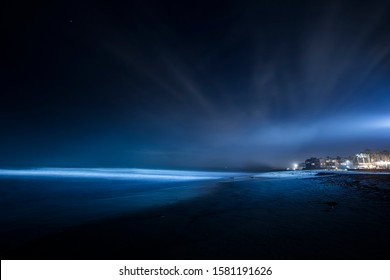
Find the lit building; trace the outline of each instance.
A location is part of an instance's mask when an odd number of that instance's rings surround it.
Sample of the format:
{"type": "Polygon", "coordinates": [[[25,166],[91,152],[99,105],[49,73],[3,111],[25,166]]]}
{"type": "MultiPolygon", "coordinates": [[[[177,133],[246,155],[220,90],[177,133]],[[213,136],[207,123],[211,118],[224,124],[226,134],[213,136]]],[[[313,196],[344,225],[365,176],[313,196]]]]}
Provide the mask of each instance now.
{"type": "Polygon", "coordinates": [[[328,157],[324,160],[325,162],[325,168],[328,169],[339,169],[340,165],[340,160],[342,160],[338,157],[339,158],[332,158],[328,157]]]}
{"type": "Polygon", "coordinates": [[[329,158],[331,157],[323,158],[317,158],[313,157],[311,158],[306,160],[305,163],[305,169],[338,169],[340,168],[340,164],[341,158],[329,158]]]}
{"type": "Polygon", "coordinates": [[[305,169],[321,169],[321,164],[320,159],[313,157],[311,158],[306,160],[305,163],[305,169]]]}
{"type": "Polygon", "coordinates": [[[386,151],[380,151],[372,152],[367,150],[366,152],[356,154],[354,159],[354,163],[357,169],[390,169],[390,152],[386,151]]]}
{"type": "MultiPolygon", "coordinates": [[[[369,150],[363,151],[365,152],[358,153],[353,156],[347,158],[343,158],[339,157],[333,158],[328,157],[324,158],[320,158],[312,157],[306,160],[303,164],[303,169],[309,170],[318,169],[326,169],[330,170],[345,169],[343,170],[352,169],[390,169],[390,151],[377,151],[373,152],[369,150]]],[[[294,167],[294,169],[302,169],[298,167],[294,167]]]]}
{"type": "Polygon", "coordinates": [[[340,158],[339,165],[339,169],[342,169],[346,170],[350,169],[354,169],[354,166],[352,158],[342,158],[341,160],[340,158]]]}

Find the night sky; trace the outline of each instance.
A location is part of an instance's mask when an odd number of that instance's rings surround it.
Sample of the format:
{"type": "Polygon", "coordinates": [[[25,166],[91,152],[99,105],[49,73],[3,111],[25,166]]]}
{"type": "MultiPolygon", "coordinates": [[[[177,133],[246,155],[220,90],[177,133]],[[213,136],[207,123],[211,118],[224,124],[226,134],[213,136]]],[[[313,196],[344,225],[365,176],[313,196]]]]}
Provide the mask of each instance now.
{"type": "Polygon", "coordinates": [[[40,166],[178,168],[182,169],[287,167],[294,162],[301,162],[311,156],[347,156],[365,149],[390,149],[390,1],[243,1],[143,1],[53,1],[49,3],[6,1],[1,8],[1,38],[0,167],[36,167],[40,166]]]}

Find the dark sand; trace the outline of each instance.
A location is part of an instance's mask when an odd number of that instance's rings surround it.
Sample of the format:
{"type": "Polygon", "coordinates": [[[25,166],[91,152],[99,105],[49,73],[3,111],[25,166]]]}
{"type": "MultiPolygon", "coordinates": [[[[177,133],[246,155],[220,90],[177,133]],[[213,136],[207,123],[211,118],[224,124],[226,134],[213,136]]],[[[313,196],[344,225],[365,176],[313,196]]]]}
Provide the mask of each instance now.
{"type": "Polygon", "coordinates": [[[254,179],[245,181],[220,183],[212,192],[206,195],[167,206],[130,214],[73,227],[58,233],[46,236],[2,254],[2,259],[390,259],[390,175],[354,174],[337,174],[312,178],[288,178],[254,179]]]}

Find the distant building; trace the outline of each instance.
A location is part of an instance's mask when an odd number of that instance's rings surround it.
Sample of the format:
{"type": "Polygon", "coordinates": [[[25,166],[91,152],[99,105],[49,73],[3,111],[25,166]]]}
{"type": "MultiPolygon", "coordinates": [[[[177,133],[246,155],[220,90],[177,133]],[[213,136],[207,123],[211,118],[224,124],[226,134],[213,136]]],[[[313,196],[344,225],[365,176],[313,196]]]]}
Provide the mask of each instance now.
{"type": "Polygon", "coordinates": [[[326,169],[330,170],[345,169],[390,169],[390,151],[375,151],[365,150],[364,152],[358,153],[353,156],[346,158],[337,157],[335,158],[328,157],[324,158],[320,158],[312,157],[308,159],[301,165],[297,165],[294,169],[300,169],[299,167],[303,165],[303,169],[309,170],[318,169],[326,169]]]}
{"type": "Polygon", "coordinates": [[[368,153],[358,153],[357,155],[356,153],[354,160],[354,164],[357,169],[369,169],[374,167],[371,165],[371,161],[370,154],[368,153]]]}
{"type": "Polygon", "coordinates": [[[390,152],[386,151],[380,151],[372,152],[368,150],[364,151],[366,152],[359,153],[355,155],[353,162],[356,168],[359,169],[390,169],[390,152]]]}
{"type": "Polygon", "coordinates": [[[320,159],[313,157],[311,158],[306,160],[305,163],[305,169],[309,169],[307,170],[314,169],[321,169],[321,164],[320,159]]]}
{"type": "Polygon", "coordinates": [[[345,169],[343,170],[352,169],[354,168],[354,166],[352,158],[341,158],[339,162],[339,169],[345,169]]]}
{"type": "Polygon", "coordinates": [[[338,158],[333,158],[327,157],[325,160],[325,168],[328,169],[339,169],[340,165],[340,160],[339,156],[338,158]]]}
{"type": "Polygon", "coordinates": [[[341,162],[341,158],[340,157],[334,158],[326,157],[328,158],[317,158],[313,157],[311,158],[306,160],[305,163],[305,169],[340,169],[341,162]]]}

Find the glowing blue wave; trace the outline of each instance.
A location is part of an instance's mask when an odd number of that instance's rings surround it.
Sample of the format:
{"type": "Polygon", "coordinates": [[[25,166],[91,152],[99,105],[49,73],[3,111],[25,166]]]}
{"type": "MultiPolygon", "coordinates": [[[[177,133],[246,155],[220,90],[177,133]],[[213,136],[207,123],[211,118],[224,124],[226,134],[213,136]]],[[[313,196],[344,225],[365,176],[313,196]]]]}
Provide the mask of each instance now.
{"type": "Polygon", "coordinates": [[[0,176],[15,177],[49,177],[72,178],[85,178],[125,180],[165,180],[178,181],[201,180],[219,179],[238,175],[240,173],[220,172],[186,171],[170,170],[142,169],[112,168],[35,168],[33,169],[0,169],[0,176]]]}

